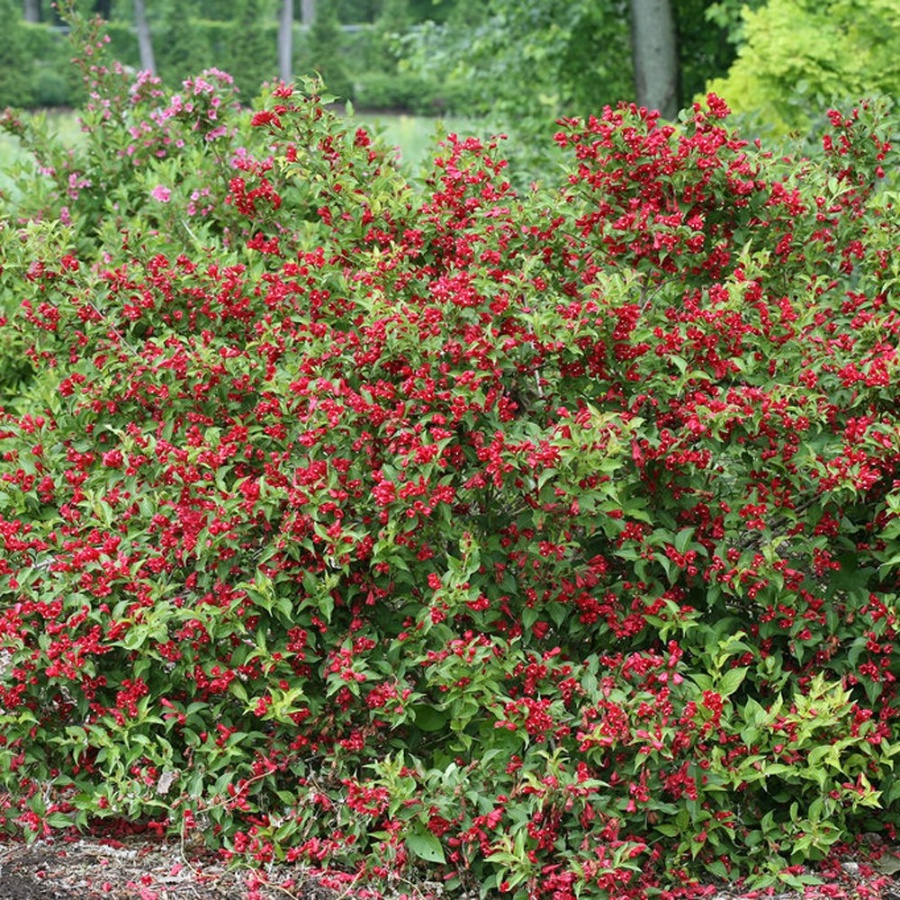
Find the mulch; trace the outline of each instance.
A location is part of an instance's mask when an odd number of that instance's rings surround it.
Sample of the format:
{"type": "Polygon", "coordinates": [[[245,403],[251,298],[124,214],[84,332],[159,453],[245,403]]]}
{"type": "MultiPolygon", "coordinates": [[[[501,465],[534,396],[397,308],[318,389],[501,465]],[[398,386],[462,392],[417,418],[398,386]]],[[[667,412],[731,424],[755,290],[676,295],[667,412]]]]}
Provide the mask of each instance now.
{"type": "Polygon", "coordinates": [[[337,893],[299,874],[296,868],[283,867],[280,871],[254,872],[230,870],[215,857],[188,859],[178,844],[134,838],[126,841],[81,838],[74,840],[51,840],[29,845],[11,842],[0,845],[0,900],[277,900],[335,900],[337,893]]]}
{"type": "Polygon", "coordinates": [[[69,892],[38,882],[31,876],[24,877],[13,872],[0,872],[0,897],[4,900],[76,900],[75,895],[69,892]]]}

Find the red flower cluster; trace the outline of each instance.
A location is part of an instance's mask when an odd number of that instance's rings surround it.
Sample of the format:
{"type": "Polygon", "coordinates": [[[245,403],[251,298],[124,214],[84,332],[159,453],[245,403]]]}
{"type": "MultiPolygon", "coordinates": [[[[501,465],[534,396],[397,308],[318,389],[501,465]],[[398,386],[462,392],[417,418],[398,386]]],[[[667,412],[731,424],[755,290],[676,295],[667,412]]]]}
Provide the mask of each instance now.
{"type": "Polygon", "coordinates": [[[897,277],[894,215],[872,187],[889,148],[873,109],[835,118],[825,154],[806,162],[772,158],[729,131],[718,99],[677,127],[633,106],[563,125],[557,140],[574,158],[561,185],[518,197],[495,145],[449,137],[420,196],[365,132],[347,133],[317,100],[281,87],[233,152],[212,154],[203,128],[194,139],[209,168],[208,211],[186,232],[176,185],[165,212],[77,256],[46,253],[39,228],[9,242],[8,254],[29,255],[16,322],[29,341],[36,382],[0,431],[0,782],[12,797],[2,822],[34,832],[111,815],[163,818],[172,830],[197,830],[244,859],[353,864],[372,881],[433,864],[452,890],[475,883],[533,898],[699,896],[702,877],[797,880],[796,864],[821,858],[848,833],[893,824],[898,586],[900,423],[893,388],[900,323],[889,297],[897,277]]]}

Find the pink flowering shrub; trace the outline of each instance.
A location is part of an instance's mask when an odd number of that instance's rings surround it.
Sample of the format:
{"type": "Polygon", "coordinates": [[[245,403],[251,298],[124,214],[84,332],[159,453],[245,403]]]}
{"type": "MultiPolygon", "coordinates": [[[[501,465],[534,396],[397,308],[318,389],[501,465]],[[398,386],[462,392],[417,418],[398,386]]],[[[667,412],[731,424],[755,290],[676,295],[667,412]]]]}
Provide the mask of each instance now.
{"type": "MultiPolygon", "coordinates": [[[[187,158],[204,158],[205,194],[188,202],[186,176],[168,149],[127,170],[115,146],[106,151],[120,171],[121,210],[87,204],[67,227],[38,222],[0,231],[7,259],[32,261],[16,270],[19,307],[8,326],[27,338],[36,381],[0,427],[0,822],[19,834],[126,819],[210,842],[241,862],[292,861],[326,872],[330,884],[378,887],[421,876],[524,898],[693,896],[713,877],[803,884],[810,864],[865,831],[895,835],[900,504],[895,213],[875,183],[891,152],[877,107],[834,115],[819,159],[776,159],[734,134],[716,97],[672,127],[631,106],[560,125],[570,164],[559,183],[518,196],[508,184],[500,146],[451,137],[424,188],[412,187],[367,132],[347,130],[314,92],[279,86],[255,116],[245,152],[218,152],[216,126],[180,130],[187,158]]],[[[156,98],[166,127],[187,112],[184,98],[156,98]]]]}
{"type": "Polygon", "coordinates": [[[58,222],[72,228],[69,240],[82,257],[91,257],[126,231],[141,234],[161,227],[185,241],[202,242],[207,227],[227,229],[231,222],[220,216],[214,224],[205,214],[228,193],[227,173],[246,150],[243,143],[247,130],[245,117],[236,117],[239,108],[231,76],[214,68],[184,83],[179,93],[165,93],[158,79],[145,72],[135,75],[110,57],[99,22],[89,23],[71,13],[72,39],[79,56],[74,60],[84,80],[88,99],[81,116],[83,139],[76,147],[65,147],[41,119],[22,118],[9,109],[0,118],[0,128],[16,136],[33,155],[39,178],[6,201],[6,213],[12,218],[58,222]],[[161,210],[160,203],[173,203],[171,209],[161,210]],[[210,182],[212,172],[221,177],[210,182]]]}

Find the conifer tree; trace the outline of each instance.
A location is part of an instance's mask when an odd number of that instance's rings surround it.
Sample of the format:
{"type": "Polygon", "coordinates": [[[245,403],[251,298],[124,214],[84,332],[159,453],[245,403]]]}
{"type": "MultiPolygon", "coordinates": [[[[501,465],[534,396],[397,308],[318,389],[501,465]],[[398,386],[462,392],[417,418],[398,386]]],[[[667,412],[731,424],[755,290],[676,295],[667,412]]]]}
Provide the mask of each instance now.
{"type": "Polygon", "coordinates": [[[242,102],[248,103],[258,94],[262,83],[276,78],[278,71],[276,45],[273,33],[267,32],[266,23],[272,11],[266,0],[237,0],[235,7],[236,14],[228,41],[225,69],[233,76],[241,94],[242,102]]]}
{"type": "Polygon", "coordinates": [[[164,19],[157,50],[159,74],[168,85],[175,87],[186,79],[213,65],[211,49],[197,21],[189,14],[185,16],[184,5],[174,0],[166,0],[163,6],[164,19]]]}
{"type": "Polygon", "coordinates": [[[341,33],[340,24],[333,4],[318,4],[316,10],[316,16],[308,35],[310,54],[313,68],[323,79],[329,93],[338,96],[341,100],[351,97],[352,89],[349,77],[341,60],[341,33]]]}
{"type": "Polygon", "coordinates": [[[5,23],[4,28],[0,30],[0,109],[7,106],[18,107],[27,107],[32,101],[31,77],[33,62],[26,53],[20,5],[10,0],[0,0],[0,20],[5,23]]]}

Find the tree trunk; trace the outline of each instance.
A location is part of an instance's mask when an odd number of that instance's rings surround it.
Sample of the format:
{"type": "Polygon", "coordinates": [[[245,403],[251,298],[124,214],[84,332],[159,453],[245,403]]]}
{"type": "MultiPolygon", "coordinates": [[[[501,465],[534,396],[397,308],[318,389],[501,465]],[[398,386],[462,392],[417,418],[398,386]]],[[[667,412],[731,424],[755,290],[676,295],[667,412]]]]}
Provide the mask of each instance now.
{"type": "Polygon", "coordinates": [[[301,23],[308,28],[313,24],[315,17],[315,0],[301,0],[301,23]]]}
{"type": "Polygon", "coordinates": [[[640,106],[658,110],[665,119],[674,119],[678,111],[678,71],[677,40],[671,0],[630,0],[633,57],[637,100],[640,106]]]}
{"type": "Polygon", "coordinates": [[[282,81],[286,83],[291,82],[293,71],[292,61],[293,41],[294,5],[294,0],[283,0],[280,18],[278,38],[279,75],[282,81]]]}
{"type": "Polygon", "coordinates": [[[134,0],[135,25],[138,39],[141,69],[155,75],[156,70],[150,31],[146,16],[145,0],[134,0]]]}
{"type": "Polygon", "coordinates": [[[41,0],[24,0],[23,15],[26,22],[35,23],[39,23],[41,20],[41,0]]]}

